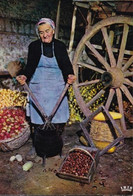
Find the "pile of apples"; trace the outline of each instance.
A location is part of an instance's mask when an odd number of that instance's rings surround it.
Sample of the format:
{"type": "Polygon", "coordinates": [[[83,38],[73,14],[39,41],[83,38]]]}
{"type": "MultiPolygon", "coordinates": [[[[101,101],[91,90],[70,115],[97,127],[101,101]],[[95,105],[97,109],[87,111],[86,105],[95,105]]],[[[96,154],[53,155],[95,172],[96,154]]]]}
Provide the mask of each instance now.
{"type": "Polygon", "coordinates": [[[19,108],[15,109],[17,108],[7,108],[5,109],[1,109],[0,112],[0,140],[3,140],[16,137],[19,133],[23,131],[23,129],[26,125],[25,120],[25,111],[23,109],[19,108]]]}

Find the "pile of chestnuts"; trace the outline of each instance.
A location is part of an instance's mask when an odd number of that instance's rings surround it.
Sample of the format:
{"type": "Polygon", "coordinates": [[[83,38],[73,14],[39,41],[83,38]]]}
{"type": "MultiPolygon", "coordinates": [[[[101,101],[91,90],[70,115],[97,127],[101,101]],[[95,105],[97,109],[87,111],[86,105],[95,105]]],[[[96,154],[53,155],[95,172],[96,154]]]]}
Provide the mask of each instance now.
{"type": "Polygon", "coordinates": [[[71,151],[64,162],[60,171],[61,173],[75,175],[77,177],[88,177],[88,173],[91,165],[93,161],[92,157],[94,157],[95,157],[96,152],[94,152],[94,151],[90,153],[91,152],[89,152],[92,156],[91,158],[91,156],[84,151],[83,151],[79,149],[74,149],[76,150],[71,151]]]}

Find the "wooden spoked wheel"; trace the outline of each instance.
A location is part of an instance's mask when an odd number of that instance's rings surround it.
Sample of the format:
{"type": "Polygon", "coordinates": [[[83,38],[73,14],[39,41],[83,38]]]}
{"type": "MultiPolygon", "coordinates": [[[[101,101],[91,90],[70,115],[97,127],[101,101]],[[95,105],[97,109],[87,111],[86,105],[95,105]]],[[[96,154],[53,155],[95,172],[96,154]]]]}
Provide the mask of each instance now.
{"type": "Polygon", "coordinates": [[[118,108],[119,112],[122,114],[121,123],[122,130],[126,132],[126,125],[124,113],[123,102],[126,98],[132,105],[133,103],[132,89],[133,85],[132,79],[133,73],[133,45],[130,43],[133,43],[133,18],[124,16],[115,16],[103,20],[97,23],[93,26],[89,27],[76,48],[73,60],[73,68],[77,79],[73,86],[74,91],[76,99],[79,105],[81,110],[87,118],[92,112],[89,108],[103,93],[106,97],[104,105],[106,109],[110,110],[111,105],[114,101],[118,108]],[[105,86],[99,90],[91,100],[86,103],[83,96],[81,95],[80,90],[81,87],[91,85],[95,85],[102,81],[105,86]]]}

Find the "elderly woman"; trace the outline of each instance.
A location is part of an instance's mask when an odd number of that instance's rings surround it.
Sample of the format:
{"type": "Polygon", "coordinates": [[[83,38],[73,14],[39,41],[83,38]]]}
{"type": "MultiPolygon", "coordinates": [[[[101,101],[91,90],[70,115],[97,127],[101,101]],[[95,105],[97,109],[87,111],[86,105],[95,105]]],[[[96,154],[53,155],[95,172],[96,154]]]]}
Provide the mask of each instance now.
{"type": "MultiPolygon", "coordinates": [[[[33,42],[29,45],[27,65],[24,71],[16,79],[23,85],[27,81],[29,84],[29,86],[47,115],[49,116],[57,101],[67,81],[70,85],[75,81],[75,77],[73,73],[72,65],[69,59],[67,52],[66,47],[64,43],[54,38],[55,26],[54,22],[48,18],[43,18],[39,20],[36,26],[36,32],[39,37],[39,39],[33,42]]],[[[59,132],[62,132],[64,125],[68,121],[69,117],[69,109],[68,105],[67,96],[65,96],[55,115],[52,120],[52,123],[54,123],[58,129],[59,132]]],[[[29,112],[30,112],[31,123],[33,124],[35,132],[36,132],[37,126],[43,124],[44,122],[41,116],[34,105],[31,99],[30,101],[30,108],[29,112]]],[[[31,156],[35,154],[34,148],[33,147],[30,153],[31,156]]]]}

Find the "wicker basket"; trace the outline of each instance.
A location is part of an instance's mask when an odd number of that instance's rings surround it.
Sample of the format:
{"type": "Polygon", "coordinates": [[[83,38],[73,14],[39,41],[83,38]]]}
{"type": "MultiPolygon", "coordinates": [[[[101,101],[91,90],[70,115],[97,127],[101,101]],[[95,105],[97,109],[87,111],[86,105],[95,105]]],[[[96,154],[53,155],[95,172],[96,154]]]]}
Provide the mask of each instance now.
{"type": "Polygon", "coordinates": [[[29,138],[30,134],[30,127],[26,121],[25,123],[25,127],[22,132],[18,135],[16,137],[3,140],[0,140],[0,149],[5,152],[6,151],[11,151],[17,149],[23,145],[29,138]]]}
{"type": "Polygon", "coordinates": [[[60,167],[57,172],[56,175],[61,178],[68,180],[72,180],[77,182],[89,184],[91,181],[95,172],[96,172],[96,168],[98,164],[99,160],[99,150],[96,148],[88,147],[78,146],[73,147],[75,148],[70,149],[65,158],[61,164],[60,167]],[[83,158],[84,155],[82,154],[86,154],[89,158],[90,156],[90,160],[91,161],[87,160],[86,158],[86,163],[82,165],[81,163],[80,165],[78,161],[77,161],[79,157],[82,158],[83,158]],[[73,158],[74,163],[76,163],[77,164],[67,165],[66,162],[68,162],[67,161],[71,163],[72,159],[70,157],[70,153],[74,153],[75,154],[74,156],[76,157],[75,160],[73,158]],[[75,174],[76,169],[78,172],[82,170],[84,172],[85,167],[84,167],[85,165],[89,168],[85,171],[87,171],[86,176],[81,175],[76,172],[75,174]],[[62,169],[66,163],[67,170],[65,171],[62,170],[62,169]],[[73,171],[72,173],[68,171],[70,166],[71,171],[73,171]],[[76,151],[78,152],[76,156],[76,151]],[[89,165],[89,162],[90,162],[90,167],[89,165]],[[88,163],[88,167],[87,165],[88,163]]]}

